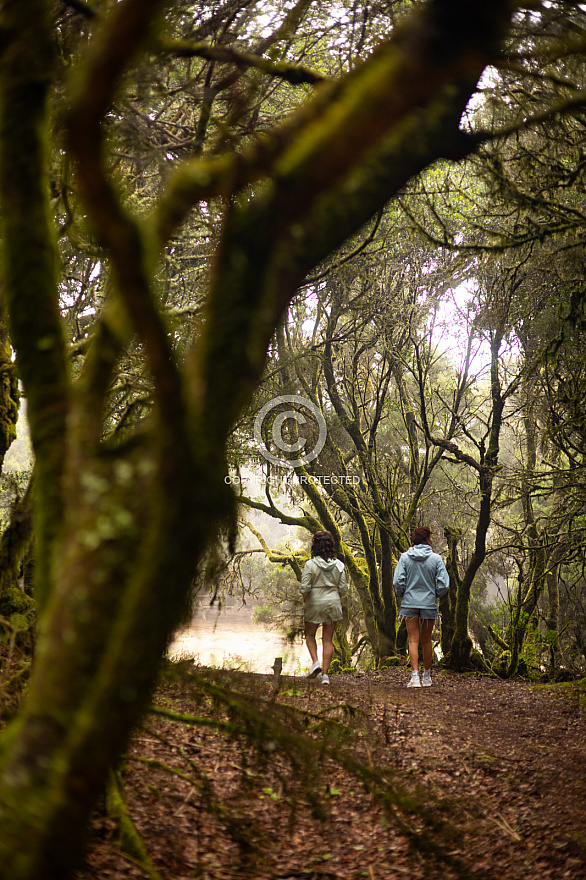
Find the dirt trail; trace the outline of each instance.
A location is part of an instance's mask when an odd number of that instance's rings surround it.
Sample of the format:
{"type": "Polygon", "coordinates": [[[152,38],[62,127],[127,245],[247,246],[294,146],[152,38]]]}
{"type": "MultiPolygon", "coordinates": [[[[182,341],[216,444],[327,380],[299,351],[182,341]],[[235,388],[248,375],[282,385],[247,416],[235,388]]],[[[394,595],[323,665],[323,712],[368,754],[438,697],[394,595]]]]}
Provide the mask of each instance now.
{"type": "Polygon", "coordinates": [[[451,676],[440,672],[430,689],[405,689],[406,674],[401,670],[377,675],[346,685],[351,694],[358,685],[371,690],[373,702],[393,707],[398,719],[395,736],[403,742],[398,766],[411,769],[420,780],[438,792],[450,793],[459,800],[463,816],[460,853],[465,854],[468,865],[494,878],[525,877],[586,877],[586,714],[576,698],[560,699],[559,694],[519,682],[509,682],[473,676],[451,676]]]}
{"type": "MultiPolygon", "coordinates": [[[[134,743],[125,777],[128,805],[157,870],[168,880],[254,878],[323,878],[384,880],[469,877],[481,880],[536,880],[586,877],[586,714],[576,691],[574,702],[519,682],[504,682],[479,677],[436,674],[432,688],[406,689],[406,669],[398,668],[352,676],[332,676],[330,688],[294,677],[283,681],[278,701],[318,715],[349,704],[357,709],[356,750],[372,767],[392,767],[398,783],[422,797],[445,826],[437,838],[448,861],[441,862],[409,844],[409,834],[385,818],[383,811],[350,775],[329,761],[322,769],[327,820],[318,823],[304,803],[304,794],[277,754],[249,767],[244,782],[241,762],[247,746],[227,739],[214,729],[196,729],[153,718],[134,743]],[[214,819],[202,807],[190,760],[211,776],[221,807],[234,811],[256,842],[246,853],[229,837],[220,811],[214,819]],[[185,778],[170,776],[137,760],[138,756],[182,769],[185,778]],[[292,823],[289,808],[297,798],[297,813],[292,823]]],[[[110,820],[97,816],[88,867],[79,880],[143,876],[136,865],[116,852],[116,835],[110,820]]],[[[223,679],[255,699],[274,695],[273,681],[267,676],[232,674],[223,679]]],[[[202,712],[185,686],[165,690],[162,703],[182,712],[202,712]]],[[[420,832],[423,824],[414,816],[412,829],[420,832]]]]}

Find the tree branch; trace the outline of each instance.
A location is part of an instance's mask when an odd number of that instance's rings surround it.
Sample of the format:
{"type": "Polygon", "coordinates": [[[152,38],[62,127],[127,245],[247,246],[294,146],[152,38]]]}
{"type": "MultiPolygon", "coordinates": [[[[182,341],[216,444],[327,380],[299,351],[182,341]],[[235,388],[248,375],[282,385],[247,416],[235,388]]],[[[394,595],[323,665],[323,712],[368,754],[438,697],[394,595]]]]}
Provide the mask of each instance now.
{"type": "Polygon", "coordinates": [[[161,0],[126,0],[120,2],[106,19],[94,42],[91,52],[77,80],[68,121],[68,137],[71,150],[76,159],[81,192],[99,237],[110,253],[118,293],[125,305],[144,348],[155,384],[155,397],[161,417],[161,423],[177,436],[185,430],[185,417],[180,404],[183,398],[180,375],[176,365],[166,328],[157,307],[151,286],[151,275],[149,245],[139,225],[123,208],[105,167],[101,123],[111,104],[118,82],[130,60],[148,36],[153,18],[161,5],[161,0]]]}
{"type": "Polygon", "coordinates": [[[213,46],[205,42],[200,43],[178,40],[161,39],[158,46],[162,52],[175,55],[179,57],[198,57],[214,61],[233,64],[240,68],[252,68],[257,69],[273,77],[282,79],[292,84],[297,85],[305,83],[316,84],[323,82],[326,77],[305,67],[285,62],[275,62],[260,55],[223,45],[213,46]]]}
{"type": "Polygon", "coordinates": [[[27,399],[31,439],[37,462],[36,477],[37,598],[42,607],[49,589],[49,546],[59,530],[63,513],[62,479],[65,465],[65,432],[70,400],[70,385],[64,337],[59,309],[56,270],[55,232],[50,215],[44,139],[47,131],[47,92],[54,65],[51,29],[46,3],[39,0],[7,0],[2,7],[3,46],[0,58],[0,164],[1,234],[3,249],[3,293],[7,306],[12,344],[16,350],[18,371],[27,399]]]}

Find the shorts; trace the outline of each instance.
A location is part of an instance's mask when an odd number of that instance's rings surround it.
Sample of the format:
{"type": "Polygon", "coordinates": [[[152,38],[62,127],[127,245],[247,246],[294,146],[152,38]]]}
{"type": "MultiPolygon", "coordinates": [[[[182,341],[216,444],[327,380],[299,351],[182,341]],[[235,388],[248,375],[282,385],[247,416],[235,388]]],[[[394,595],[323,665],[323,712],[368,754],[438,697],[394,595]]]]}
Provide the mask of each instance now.
{"type": "Polygon", "coordinates": [[[410,618],[431,619],[437,619],[438,615],[437,608],[419,608],[421,609],[413,608],[401,607],[399,614],[400,617],[410,618]]]}

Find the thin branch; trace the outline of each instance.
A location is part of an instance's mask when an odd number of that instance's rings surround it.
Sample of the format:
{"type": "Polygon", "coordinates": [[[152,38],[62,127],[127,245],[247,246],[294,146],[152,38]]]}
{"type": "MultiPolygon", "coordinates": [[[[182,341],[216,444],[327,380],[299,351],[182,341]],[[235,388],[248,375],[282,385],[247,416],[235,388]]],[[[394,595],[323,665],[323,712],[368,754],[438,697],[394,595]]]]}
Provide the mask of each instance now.
{"type": "Polygon", "coordinates": [[[323,82],[327,77],[305,67],[285,62],[275,62],[258,54],[245,51],[222,45],[213,46],[204,42],[199,43],[190,41],[161,39],[158,44],[163,52],[181,57],[197,57],[217,62],[233,64],[240,68],[252,68],[257,69],[274,77],[282,79],[294,85],[305,84],[315,84],[323,82]]]}
{"type": "Polygon", "coordinates": [[[540,113],[522,119],[517,122],[492,132],[482,130],[466,135],[472,146],[469,152],[473,151],[478,145],[509,136],[551,120],[557,117],[586,107],[586,90],[578,90],[571,98],[558,102],[540,113]]]}
{"type": "Polygon", "coordinates": [[[110,106],[120,79],[131,59],[148,35],[153,17],[161,5],[161,0],[127,0],[116,6],[95,39],[95,47],[80,75],[68,121],[68,132],[70,147],[77,161],[81,192],[99,236],[110,251],[119,295],[124,302],[144,348],[154,380],[156,398],[163,423],[170,430],[178,431],[183,421],[181,383],[167,331],[157,307],[152,289],[147,257],[148,247],[138,224],[123,208],[106,171],[101,123],[110,106]]]}
{"type": "Polygon", "coordinates": [[[364,241],[349,253],[321,272],[317,274],[305,279],[302,287],[306,287],[313,284],[332,273],[336,271],[342,266],[353,259],[364,251],[368,245],[373,241],[379,228],[384,212],[384,207],[377,214],[373,227],[364,241]]]}

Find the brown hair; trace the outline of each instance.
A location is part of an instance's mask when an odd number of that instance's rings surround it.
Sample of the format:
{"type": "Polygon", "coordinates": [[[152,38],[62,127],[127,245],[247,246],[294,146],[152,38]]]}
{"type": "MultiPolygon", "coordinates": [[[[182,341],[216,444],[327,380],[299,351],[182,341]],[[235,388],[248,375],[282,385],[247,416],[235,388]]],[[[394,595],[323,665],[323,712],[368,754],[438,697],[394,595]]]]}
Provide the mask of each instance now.
{"type": "Polygon", "coordinates": [[[320,556],[326,561],[336,558],[337,554],[336,555],[335,543],[332,534],[328,531],[318,531],[313,535],[311,547],[311,557],[320,556]]]}
{"type": "Polygon", "coordinates": [[[412,545],[429,543],[429,540],[431,536],[431,531],[427,526],[422,526],[415,529],[412,534],[412,545]]]}

